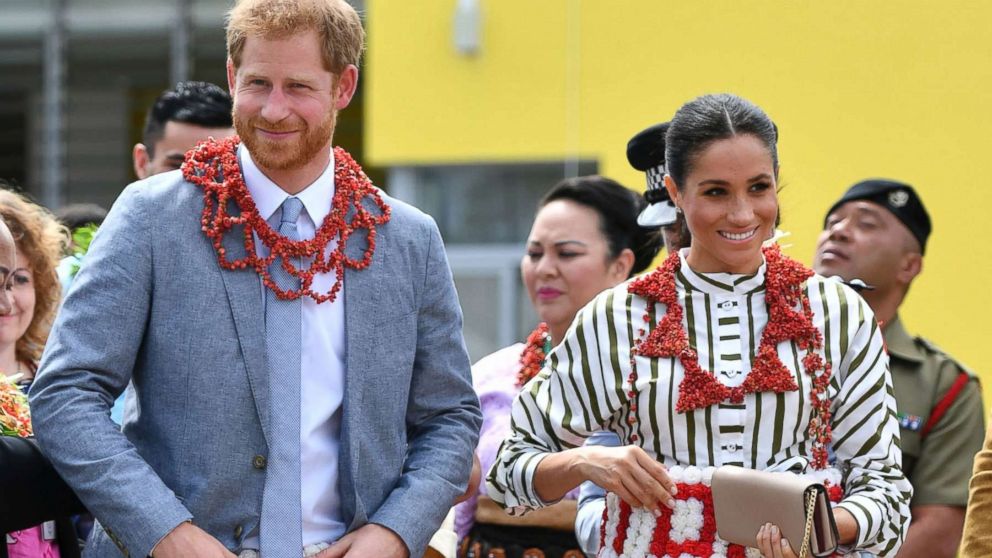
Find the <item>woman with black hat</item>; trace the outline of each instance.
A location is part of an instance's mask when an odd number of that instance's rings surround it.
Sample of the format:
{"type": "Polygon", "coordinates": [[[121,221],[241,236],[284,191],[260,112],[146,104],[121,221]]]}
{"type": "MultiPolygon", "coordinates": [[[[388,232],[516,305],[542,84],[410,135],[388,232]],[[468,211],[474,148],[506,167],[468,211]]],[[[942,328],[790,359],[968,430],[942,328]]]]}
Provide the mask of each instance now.
{"type": "Polygon", "coordinates": [[[777,134],[771,120],[754,104],[733,95],[707,95],[689,102],[677,112],[666,135],[667,190],[692,234],[692,246],[671,255],[658,270],[598,295],[580,314],[537,378],[518,397],[511,412],[514,428],[488,475],[489,496],[517,515],[553,502],[582,481],[590,480],[610,491],[600,556],[696,555],[792,557],[800,541],[786,542],[777,526],[765,525],[756,533],[751,552],[721,540],[716,534],[709,484],[715,465],[802,473],[828,486],[840,501],[833,510],[841,546],[885,556],[897,552],[908,524],[910,487],[899,467],[897,424],[882,339],[869,307],[847,286],[821,277],[763,243],[772,238],[779,211],[777,195],[777,134]],[[627,446],[616,448],[582,447],[583,439],[601,428],[616,432],[627,446]]]}

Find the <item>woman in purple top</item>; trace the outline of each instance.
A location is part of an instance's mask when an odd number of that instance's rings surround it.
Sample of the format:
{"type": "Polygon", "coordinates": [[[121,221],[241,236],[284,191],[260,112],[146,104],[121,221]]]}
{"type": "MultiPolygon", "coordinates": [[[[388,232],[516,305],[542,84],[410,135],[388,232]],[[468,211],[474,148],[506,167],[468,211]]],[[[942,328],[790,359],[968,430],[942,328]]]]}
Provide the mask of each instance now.
{"type": "MultiPolygon", "coordinates": [[[[515,396],[542,367],[545,354],[562,339],[578,310],[603,290],[613,287],[647,268],[658,253],[662,241],[657,229],[644,229],[637,225],[637,214],[647,205],[643,197],[612,180],[597,175],[564,180],[547,193],[540,202],[521,265],[522,277],[533,305],[542,321],[525,343],[518,343],[486,356],[473,366],[473,378],[484,416],[477,454],[484,472],[493,464],[501,442],[510,434],[510,407],[515,396]]],[[[456,507],[456,528],[462,541],[458,555],[474,558],[505,554],[508,558],[538,556],[573,558],[582,556],[573,532],[577,490],[557,504],[523,517],[510,517],[488,498],[484,480],[479,485],[479,494],[456,507]]]]}

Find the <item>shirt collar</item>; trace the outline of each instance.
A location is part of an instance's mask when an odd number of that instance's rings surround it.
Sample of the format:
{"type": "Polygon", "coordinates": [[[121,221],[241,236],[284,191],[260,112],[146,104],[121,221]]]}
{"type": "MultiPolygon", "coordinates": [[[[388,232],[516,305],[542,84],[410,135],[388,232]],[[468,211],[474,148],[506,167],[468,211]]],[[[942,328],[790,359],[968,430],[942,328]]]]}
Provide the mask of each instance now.
{"type": "Polygon", "coordinates": [[[885,343],[889,354],[905,360],[916,362],[922,362],[924,359],[924,354],[912,338],[904,328],[898,315],[897,315],[884,325],[884,331],[883,329],[885,343]]]}
{"type": "Polygon", "coordinates": [[[681,264],[677,277],[677,283],[687,290],[701,291],[708,294],[721,296],[738,295],[744,295],[764,289],[764,281],[766,264],[762,253],[762,263],[758,270],[753,274],[713,273],[702,273],[692,270],[686,260],[689,248],[683,248],[679,253],[681,264]]]}
{"type": "MultiPolygon", "coordinates": [[[[250,194],[262,218],[268,221],[289,195],[262,172],[254,162],[246,146],[241,144],[238,153],[244,179],[250,194]]],[[[316,180],[295,196],[301,200],[308,215],[316,227],[319,227],[331,209],[333,196],[335,191],[333,151],[330,164],[316,180]]]]}

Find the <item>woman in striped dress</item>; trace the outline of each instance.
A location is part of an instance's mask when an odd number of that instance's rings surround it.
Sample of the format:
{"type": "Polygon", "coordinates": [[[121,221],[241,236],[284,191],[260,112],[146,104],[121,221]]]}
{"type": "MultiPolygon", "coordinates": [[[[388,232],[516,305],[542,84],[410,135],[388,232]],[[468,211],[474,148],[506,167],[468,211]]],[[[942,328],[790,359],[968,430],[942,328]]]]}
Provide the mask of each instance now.
{"type": "Polygon", "coordinates": [[[881,333],[867,304],[845,285],[818,275],[761,243],[772,237],[778,215],[776,130],[759,107],[733,95],[706,95],[687,103],[677,113],[666,136],[667,188],[683,214],[693,239],[691,247],[671,255],[658,270],[598,295],[578,316],[537,377],[521,392],[512,409],[513,434],[504,443],[487,479],[490,496],[514,515],[550,504],[582,481],[591,480],[612,493],[600,556],[729,556],[757,554],[787,558],[796,554],[775,526],[765,525],[750,551],[723,543],[712,532],[711,509],[700,510],[686,504],[687,487],[706,481],[712,467],[731,464],[749,468],[819,475],[843,489],[843,500],[833,509],[843,550],[860,549],[881,556],[896,554],[908,526],[911,489],[901,470],[894,402],[881,333]],[[601,428],[617,433],[627,446],[608,448],[582,445],[585,438],[601,428]],[[637,508],[652,511],[658,522],[644,520],[637,508]],[[828,463],[827,449],[832,449],[835,461],[828,463]]]}

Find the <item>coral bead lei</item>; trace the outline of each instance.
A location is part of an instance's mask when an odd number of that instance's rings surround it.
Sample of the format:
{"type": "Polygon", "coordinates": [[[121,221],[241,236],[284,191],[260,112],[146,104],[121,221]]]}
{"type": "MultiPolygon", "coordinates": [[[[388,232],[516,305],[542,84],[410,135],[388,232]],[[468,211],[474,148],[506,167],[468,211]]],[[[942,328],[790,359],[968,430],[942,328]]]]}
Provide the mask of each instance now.
{"type": "Polygon", "coordinates": [[[520,361],[521,367],[517,374],[517,379],[516,386],[519,388],[523,387],[527,382],[538,374],[543,367],[546,356],[551,348],[551,339],[549,328],[546,323],[542,322],[531,332],[526,341],[525,346],[521,354],[520,361]]]}
{"type": "MultiPolygon", "coordinates": [[[[697,351],[690,346],[683,324],[683,309],[680,304],[675,278],[682,261],[677,252],[670,255],[659,269],[631,283],[630,292],[666,306],[664,317],[646,336],[643,327],[638,332],[640,339],[632,351],[628,393],[632,407],[636,405],[636,360],[637,355],[653,358],[678,358],[684,370],[684,377],[680,385],[676,411],[682,413],[726,401],[740,404],[747,394],[758,392],[780,393],[799,390],[795,379],[778,356],[777,345],[789,340],[806,353],[801,364],[812,380],[810,400],[814,410],[807,429],[812,443],[812,467],[823,470],[827,465],[827,448],[831,439],[831,402],[826,393],[831,377],[831,367],[816,350],[823,347],[822,334],[814,325],[809,300],[802,285],[814,273],[801,264],[782,255],[776,244],[763,249],[766,265],[766,298],[768,318],[750,373],[740,386],[728,387],[719,382],[711,372],[704,371],[699,364],[697,351]]],[[[646,310],[644,321],[650,323],[651,319],[646,310]]],[[[630,422],[636,421],[633,407],[630,422]]]]}
{"type": "Polygon", "coordinates": [[[338,147],[334,148],[334,192],[331,209],[312,239],[295,241],[283,237],[261,217],[246,185],[237,160],[237,149],[241,139],[234,137],[221,140],[207,140],[188,152],[182,170],[186,180],[203,188],[204,204],[200,228],[211,241],[218,255],[218,262],[223,269],[232,270],[254,269],[265,285],[281,299],[290,300],[308,295],[318,303],[333,302],[341,288],[346,267],[359,271],[370,266],[375,249],[376,227],[390,221],[390,210],[361,168],[346,151],[338,147]],[[284,290],[279,288],[269,275],[269,266],[279,257],[283,268],[302,282],[299,289],[284,290]],[[237,226],[241,226],[246,256],[230,260],[222,239],[237,226]],[[361,259],[350,258],[344,253],[349,237],[364,229],[368,244],[361,259]],[[315,293],[311,288],[314,276],[321,273],[334,273],[336,280],[326,293],[315,293]],[[268,248],[268,256],[260,257],[256,253],[255,236],[268,248]],[[292,262],[293,258],[309,259],[310,263],[307,268],[297,268],[292,262]],[[227,212],[233,203],[239,211],[235,216],[227,212]],[[374,205],[379,209],[375,216],[366,205],[374,205]],[[329,243],[336,238],[337,244],[331,251],[327,250],[329,243]]]}

